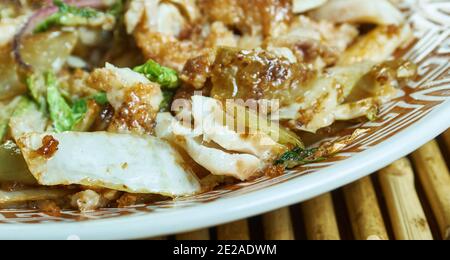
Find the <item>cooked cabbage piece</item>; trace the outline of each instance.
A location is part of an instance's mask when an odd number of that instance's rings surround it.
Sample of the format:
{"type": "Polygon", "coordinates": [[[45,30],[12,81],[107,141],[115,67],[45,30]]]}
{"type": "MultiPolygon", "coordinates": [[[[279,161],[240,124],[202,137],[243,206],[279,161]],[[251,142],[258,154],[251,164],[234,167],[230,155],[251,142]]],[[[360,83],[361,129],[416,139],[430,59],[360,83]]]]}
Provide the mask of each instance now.
{"type": "Polygon", "coordinates": [[[23,39],[22,44],[19,48],[24,62],[32,66],[36,72],[41,72],[52,71],[56,73],[62,69],[66,61],[74,49],[78,41],[78,33],[69,31],[68,32],[62,31],[64,32],[55,31],[57,32],[49,32],[28,36],[23,39]],[[52,48],[47,47],[52,45],[52,48]]]}
{"type": "Polygon", "coordinates": [[[257,128],[249,129],[246,123],[245,111],[239,116],[243,116],[242,120],[236,121],[235,115],[227,113],[220,102],[214,99],[195,95],[192,99],[192,110],[190,114],[194,120],[195,127],[191,128],[189,123],[177,120],[168,113],[159,114],[157,120],[156,132],[157,136],[168,140],[180,146],[199,164],[215,175],[220,175],[231,176],[242,180],[246,180],[256,176],[266,167],[271,164],[278,155],[286,151],[287,147],[279,143],[270,135],[262,130],[257,128]],[[239,124],[244,127],[241,130],[239,124]],[[219,160],[222,164],[216,164],[219,160]]]}
{"type": "Polygon", "coordinates": [[[22,101],[23,97],[18,97],[8,102],[0,103],[0,142],[4,139],[8,131],[8,125],[11,117],[19,103],[22,101]]]}
{"type": "Polygon", "coordinates": [[[143,134],[153,132],[156,115],[160,111],[160,106],[163,100],[163,95],[159,84],[152,82],[143,75],[128,68],[118,68],[110,64],[106,64],[105,68],[97,69],[91,73],[87,81],[88,85],[95,89],[106,92],[108,100],[115,110],[115,114],[109,130],[111,132],[143,134]]]}
{"type": "MultiPolygon", "coordinates": [[[[70,32],[49,32],[36,35],[31,35],[24,38],[21,44],[16,51],[20,51],[23,62],[31,66],[35,71],[40,73],[48,71],[58,72],[62,69],[71,53],[72,53],[78,40],[78,33],[70,32]]],[[[5,100],[20,94],[24,94],[27,89],[21,80],[21,71],[17,62],[12,54],[13,50],[9,44],[0,48],[0,100],[5,100]]]]}
{"type": "MultiPolygon", "coordinates": [[[[3,18],[0,13],[0,31],[2,32],[0,35],[0,47],[6,45],[12,41],[15,35],[26,21],[28,19],[28,15],[24,15],[17,17],[13,18],[9,18],[7,17],[3,18]]],[[[1,8],[0,6],[0,11],[2,11],[1,8]]]]}
{"type": "Polygon", "coordinates": [[[21,101],[16,107],[9,122],[9,126],[12,138],[17,141],[22,135],[29,133],[37,133],[44,132],[47,126],[48,121],[43,112],[39,110],[38,106],[31,100],[27,98],[22,97],[21,101]]]}
{"type": "Polygon", "coordinates": [[[384,81],[381,77],[380,71],[396,71],[398,65],[392,64],[379,67],[370,62],[366,62],[349,66],[335,67],[330,69],[323,75],[309,85],[305,86],[305,95],[301,102],[297,102],[289,106],[281,108],[279,112],[279,119],[284,120],[290,120],[289,124],[292,128],[313,133],[317,132],[319,129],[330,126],[336,121],[341,120],[349,120],[361,117],[366,117],[371,120],[376,119],[380,105],[384,102],[390,101],[398,95],[398,77],[387,74],[388,80],[384,81]]]}
{"type": "Polygon", "coordinates": [[[361,62],[371,61],[370,62],[380,63],[389,59],[397,49],[408,43],[413,37],[410,25],[404,25],[400,26],[380,26],[358,39],[356,43],[355,43],[342,54],[339,61],[339,65],[349,65],[361,62]]]}
{"type": "Polygon", "coordinates": [[[329,0],[326,4],[322,6],[317,10],[313,12],[313,17],[319,20],[327,20],[340,23],[344,22],[365,23],[371,23],[383,25],[400,25],[404,20],[404,16],[390,1],[386,0],[365,1],[357,0],[329,0]]]}
{"type": "Polygon", "coordinates": [[[31,174],[17,145],[11,141],[8,141],[1,145],[0,146],[0,182],[18,182],[24,184],[29,184],[33,185],[37,183],[35,179],[31,174]]]}
{"type": "Polygon", "coordinates": [[[243,154],[224,151],[218,147],[207,147],[202,141],[201,137],[197,134],[193,134],[189,128],[185,128],[174,118],[168,113],[163,113],[158,115],[157,120],[157,125],[156,130],[157,136],[170,141],[182,147],[191,158],[197,163],[202,166],[214,175],[222,175],[234,177],[241,180],[246,180],[256,175],[264,166],[263,162],[255,156],[250,154],[243,154]],[[219,164],[216,162],[222,162],[219,164]]]}
{"type": "Polygon", "coordinates": [[[191,169],[184,162],[183,158],[168,143],[153,137],[141,137],[130,135],[99,132],[93,133],[85,133],[67,132],[58,134],[28,134],[19,139],[18,144],[23,154],[31,172],[40,184],[48,186],[78,184],[90,187],[106,188],[134,193],[150,193],[173,197],[191,195],[200,192],[200,185],[191,169]]]}
{"type": "Polygon", "coordinates": [[[55,200],[63,197],[70,194],[71,191],[58,188],[38,188],[34,189],[30,189],[17,191],[9,192],[0,191],[0,206],[5,205],[32,201],[49,200],[55,200]]]}
{"type": "MultiPolygon", "coordinates": [[[[376,65],[388,59],[395,51],[409,40],[411,35],[411,29],[409,25],[399,26],[379,26],[361,38],[357,42],[344,52],[339,61],[337,66],[333,67],[318,75],[316,79],[305,83],[301,85],[303,96],[292,104],[281,107],[279,119],[284,120],[291,120],[289,123],[292,128],[314,133],[320,129],[331,125],[337,120],[349,120],[364,116],[375,120],[380,105],[396,97],[398,90],[393,86],[382,86],[374,79],[364,81],[364,76],[369,74],[376,65]],[[347,99],[357,86],[362,88],[369,89],[372,95],[365,98],[347,103],[347,99]]],[[[383,67],[390,71],[398,65],[391,64],[383,67]]],[[[398,76],[389,76],[390,82],[396,82],[398,76]]]]}
{"type": "Polygon", "coordinates": [[[293,0],[293,12],[296,13],[302,13],[319,7],[325,4],[328,0],[293,0]]]}

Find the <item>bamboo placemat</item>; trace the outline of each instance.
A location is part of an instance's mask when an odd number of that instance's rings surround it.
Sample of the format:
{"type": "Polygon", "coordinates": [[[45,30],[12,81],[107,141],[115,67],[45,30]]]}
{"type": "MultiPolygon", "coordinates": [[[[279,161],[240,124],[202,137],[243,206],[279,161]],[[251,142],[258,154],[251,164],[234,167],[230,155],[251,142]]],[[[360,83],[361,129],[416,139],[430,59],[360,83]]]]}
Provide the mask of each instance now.
{"type": "Polygon", "coordinates": [[[226,240],[246,240],[251,239],[264,240],[290,240],[294,239],[307,240],[384,240],[388,239],[409,240],[433,240],[450,239],[450,176],[448,168],[450,161],[450,128],[445,134],[427,144],[409,156],[401,159],[379,172],[340,189],[295,206],[284,208],[253,218],[238,221],[213,228],[200,230],[188,233],[165,237],[158,239],[197,240],[207,240],[211,239],[226,240]]]}

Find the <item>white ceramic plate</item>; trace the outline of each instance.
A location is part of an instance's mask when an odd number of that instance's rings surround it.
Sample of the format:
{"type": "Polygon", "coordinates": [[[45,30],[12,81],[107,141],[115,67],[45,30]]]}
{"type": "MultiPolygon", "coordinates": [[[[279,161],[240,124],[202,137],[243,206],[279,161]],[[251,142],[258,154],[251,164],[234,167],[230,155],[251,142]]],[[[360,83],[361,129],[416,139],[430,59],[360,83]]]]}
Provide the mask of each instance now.
{"type": "MultiPolygon", "coordinates": [[[[73,211],[65,211],[56,217],[34,210],[0,210],[0,239],[120,239],[149,237],[176,233],[216,225],[251,216],[303,201],[347,184],[376,171],[397,159],[408,154],[446,130],[450,125],[450,5],[449,1],[410,0],[405,5],[405,12],[409,13],[418,40],[400,55],[417,63],[420,67],[420,78],[407,86],[403,96],[385,105],[381,112],[381,117],[378,121],[358,125],[353,127],[368,129],[366,133],[358,138],[351,146],[334,158],[327,161],[306,166],[279,177],[270,179],[265,177],[254,181],[235,185],[222,189],[181,200],[165,202],[151,205],[140,205],[123,209],[101,209],[88,214],[83,214],[73,211]]],[[[344,131],[334,138],[345,136],[344,131]]]]}

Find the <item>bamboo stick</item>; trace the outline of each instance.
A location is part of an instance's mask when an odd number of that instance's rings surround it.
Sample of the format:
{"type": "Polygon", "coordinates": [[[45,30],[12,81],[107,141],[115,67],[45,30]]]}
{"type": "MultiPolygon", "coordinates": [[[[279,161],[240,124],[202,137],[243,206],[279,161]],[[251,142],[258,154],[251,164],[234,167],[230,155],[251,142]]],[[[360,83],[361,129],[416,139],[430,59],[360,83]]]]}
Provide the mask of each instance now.
{"type": "Polygon", "coordinates": [[[208,229],[200,229],[202,230],[198,230],[181,234],[176,235],[176,240],[210,240],[210,236],[209,231],[208,229]]]}
{"type": "Polygon", "coordinates": [[[290,213],[289,207],[287,207],[263,215],[263,222],[265,238],[267,240],[294,240],[294,233],[290,213]]]}
{"type": "Polygon", "coordinates": [[[421,148],[412,154],[413,159],[421,182],[423,186],[429,202],[439,225],[443,239],[450,239],[450,178],[449,171],[436,141],[432,141],[421,148]]]}
{"type": "Polygon", "coordinates": [[[403,158],[384,169],[380,171],[379,177],[382,189],[385,197],[395,236],[399,240],[433,240],[432,234],[415,188],[414,181],[414,175],[409,159],[403,158]]]}
{"type": "Polygon", "coordinates": [[[333,204],[331,195],[332,194],[328,193],[313,199],[302,204],[302,210],[304,218],[307,237],[310,240],[340,240],[340,236],[333,204]]]}
{"type": "Polygon", "coordinates": [[[387,232],[385,226],[374,188],[370,177],[366,177],[343,188],[344,195],[354,235],[357,240],[387,240],[388,238],[387,232]]]}
{"type": "Polygon", "coordinates": [[[240,220],[235,222],[223,225],[217,227],[217,239],[220,240],[249,240],[250,236],[248,222],[245,218],[244,220],[240,220]]]}

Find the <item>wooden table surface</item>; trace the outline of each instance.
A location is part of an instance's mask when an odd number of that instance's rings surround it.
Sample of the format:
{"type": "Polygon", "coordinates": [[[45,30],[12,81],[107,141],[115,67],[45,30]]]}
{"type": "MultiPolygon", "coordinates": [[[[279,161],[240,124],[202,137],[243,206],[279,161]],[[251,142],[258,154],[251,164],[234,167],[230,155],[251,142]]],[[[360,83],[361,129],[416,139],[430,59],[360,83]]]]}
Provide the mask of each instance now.
{"type": "Polygon", "coordinates": [[[207,240],[211,239],[226,240],[246,240],[251,239],[264,240],[290,240],[294,239],[307,240],[384,240],[388,239],[407,240],[431,240],[450,239],[450,176],[448,168],[450,161],[450,129],[409,156],[401,159],[376,173],[340,189],[300,204],[278,210],[256,217],[242,220],[212,228],[164,237],[158,239],[197,240],[207,240]]]}

